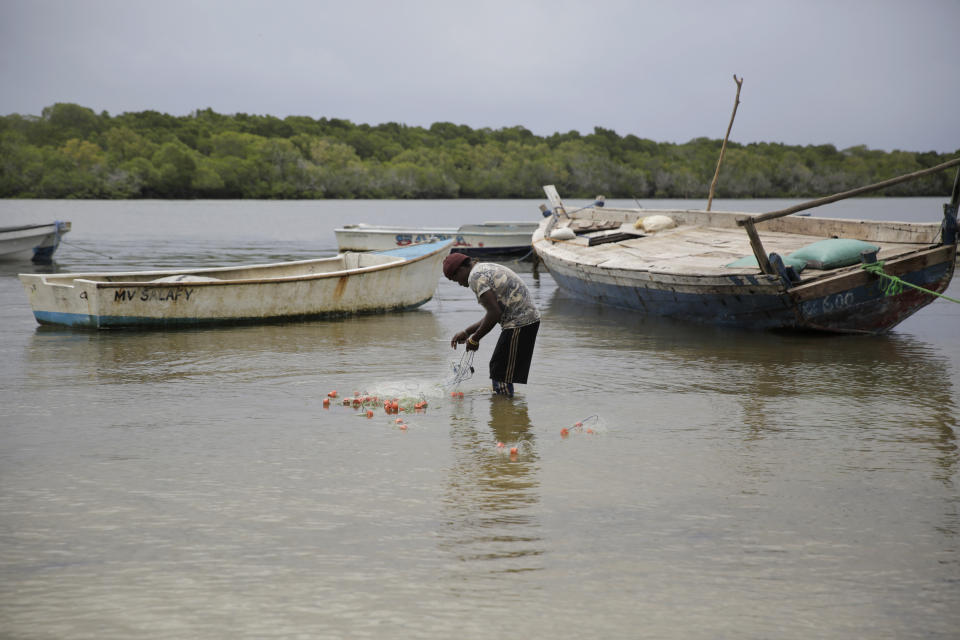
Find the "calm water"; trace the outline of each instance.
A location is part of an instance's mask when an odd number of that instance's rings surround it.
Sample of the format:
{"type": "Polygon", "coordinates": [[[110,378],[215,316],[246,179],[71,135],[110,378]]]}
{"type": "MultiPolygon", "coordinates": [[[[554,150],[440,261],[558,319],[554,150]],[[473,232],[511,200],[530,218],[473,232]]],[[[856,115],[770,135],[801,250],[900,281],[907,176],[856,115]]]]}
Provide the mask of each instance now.
{"type": "MultiPolygon", "coordinates": [[[[80,332],[37,327],[15,272],[34,270],[30,264],[0,266],[0,637],[24,639],[415,638],[957,638],[960,625],[960,479],[957,444],[960,367],[960,305],[937,301],[889,335],[877,338],[756,334],[647,320],[616,310],[581,306],[558,292],[549,274],[512,262],[531,288],[544,314],[530,383],[511,401],[490,396],[485,370],[492,344],[483,343],[463,400],[452,400],[441,384],[460,355],[449,348],[449,337],[482,315],[469,291],[442,280],[434,299],[418,311],[335,321],[167,332],[80,332]],[[406,431],[381,412],[370,420],[343,406],[322,407],[322,399],[333,390],[429,399],[427,412],[409,416],[406,431]],[[560,431],[579,420],[586,428],[562,439],[560,431]],[[520,448],[515,460],[495,445],[498,441],[520,448]]],[[[74,227],[56,256],[59,270],[158,268],[296,259],[336,253],[333,227],[348,222],[432,224],[535,218],[537,202],[0,202],[2,223],[72,220],[74,227]]],[[[940,199],[847,201],[821,214],[933,221],[940,217],[940,199]]],[[[778,210],[785,202],[755,201],[714,204],[714,209],[778,210]]],[[[960,281],[947,294],[960,299],[960,281]]]]}

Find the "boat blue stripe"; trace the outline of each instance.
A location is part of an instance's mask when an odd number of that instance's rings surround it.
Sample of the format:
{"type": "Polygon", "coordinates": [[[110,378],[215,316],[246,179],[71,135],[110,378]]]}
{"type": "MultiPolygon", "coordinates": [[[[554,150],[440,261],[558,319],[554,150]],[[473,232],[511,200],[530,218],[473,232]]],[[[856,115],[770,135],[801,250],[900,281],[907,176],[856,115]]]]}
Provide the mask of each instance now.
{"type": "Polygon", "coordinates": [[[684,318],[692,320],[705,320],[721,324],[737,324],[744,321],[744,316],[757,316],[751,326],[775,326],[783,323],[783,316],[792,317],[793,313],[788,302],[778,295],[695,294],[663,289],[652,289],[583,281],[576,278],[553,273],[561,288],[580,298],[622,308],[640,310],[653,315],[684,318]]]}
{"type": "Polygon", "coordinates": [[[406,259],[411,259],[430,254],[442,248],[451,246],[454,240],[449,240],[439,243],[426,243],[410,245],[398,248],[372,252],[379,254],[400,257],[406,259]]]}
{"type": "Polygon", "coordinates": [[[34,311],[35,319],[42,324],[54,324],[70,326],[82,326],[91,327],[96,326],[95,317],[87,314],[79,314],[48,311],[34,311]]]}
{"type": "Polygon", "coordinates": [[[532,252],[532,245],[524,245],[522,246],[492,247],[468,247],[456,246],[452,248],[452,251],[475,257],[480,256],[503,256],[524,255],[532,252]]]}
{"type": "Polygon", "coordinates": [[[343,318],[356,315],[370,315],[398,311],[409,311],[419,308],[431,299],[432,295],[423,300],[404,306],[367,310],[355,312],[327,312],[274,317],[212,318],[185,317],[175,318],[148,318],[137,316],[102,316],[46,311],[35,311],[34,316],[38,323],[45,325],[56,325],[80,328],[174,328],[219,325],[261,324],[311,320],[343,318]]]}

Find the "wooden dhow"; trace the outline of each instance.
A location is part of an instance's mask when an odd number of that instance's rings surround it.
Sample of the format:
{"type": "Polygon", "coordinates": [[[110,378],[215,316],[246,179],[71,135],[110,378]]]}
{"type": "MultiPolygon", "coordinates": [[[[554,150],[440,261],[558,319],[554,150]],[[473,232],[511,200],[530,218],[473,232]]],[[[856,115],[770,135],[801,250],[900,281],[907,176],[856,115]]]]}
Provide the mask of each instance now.
{"type": "Polygon", "coordinates": [[[413,309],[431,300],[437,286],[444,257],[449,254],[452,241],[419,244],[382,252],[361,253],[347,252],[326,258],[269,264],[162,271],[44,274],[23,274],[19,276],[29,298],[36,320],[41,324],[100,329],[126,327],[169,327],[282,321],[413,309]]]}
{"type": "Polygon", "coordinates": [[[934,300],[947,289],[955,270],[958,232],[957,212],[960,199],[960,173],[940,222],[922,223],[831,219],[792,215],[809,208],[861,194],[960,164],[959,158],[933,168],[767,214],[686,210],[662,211],[591,206],[568,212],[554,186],[543,187],[552,209],[533,236],[534,251],[562,290],[583,301],[615,306],[647,314],[756,330],[807,330],[836,333],[883,334],[934,300]],[[827,247],[835,243],[861,248],[853,257],[841,255],[841,266],[805,259],[813,245],[827,247]]]}

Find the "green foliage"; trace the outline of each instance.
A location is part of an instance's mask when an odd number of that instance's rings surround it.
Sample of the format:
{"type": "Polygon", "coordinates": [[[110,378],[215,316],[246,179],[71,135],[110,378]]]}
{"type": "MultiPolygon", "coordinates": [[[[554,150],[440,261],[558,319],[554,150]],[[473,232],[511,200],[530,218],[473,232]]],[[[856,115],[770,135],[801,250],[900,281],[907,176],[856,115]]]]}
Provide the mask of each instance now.
{"type": "MultiPolygon", "coordinates": [[[[707,198],[722,141],[701,137],[682,144],[655,141],[598,127],[588,134],[571,131],[540,138],[521,125],[491,131],[440,121],[425,129],[391,122],[373,126],[340,119],[218,114],[207,108],[183,117],[148,111],[110,116],[76,104],[58,103],[44,109],[40,116],[0,116],[0,197],[83,198],[542,198],[542,184],[555,184],[567,198],[591,198],[599,193],[611,198],[707,198]]],[[[833,145],[791,146],[776,143],[742,144],[730,142],[727,149],[715,196],[719,198],[815,197],[849,189],[939,164],[951,157],[933,152],[879,151],[860,146],[838,151],[833,145]]],[[[950,191],[954,175],[943,172],[889,188],[882,195],[944,195],[950,191]]]]}

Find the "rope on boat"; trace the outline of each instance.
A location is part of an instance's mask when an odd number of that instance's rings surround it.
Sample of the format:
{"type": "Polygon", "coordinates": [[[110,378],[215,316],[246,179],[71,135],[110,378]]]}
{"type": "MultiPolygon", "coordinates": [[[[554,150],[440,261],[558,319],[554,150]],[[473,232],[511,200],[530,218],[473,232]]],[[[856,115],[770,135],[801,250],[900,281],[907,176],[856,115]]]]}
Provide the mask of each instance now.
{"type": "Polygon", "coordinates": [[[527,253],[520,257],[513,260],[511,261],[516,263],[523,262],[527,258],[533,254],[533,249],[531,248],[527,253]]]}
{"type": "Polygon", "coordinates": [[[85,248],[67,241],[61,237],[60,242],[67,245],[80,250],[89,252],[108,259],[113,259],[113,257],[104,253],[85,248]]]}
{"type": "Polygon", "coordinates": [[[924,288],[906,281],[898,277],[886,273],[883,269],[884,265],[884,261],[877,261],[877,262],[866,264],[861,264],[862,268],[872,274],[883,278],[887,281],[880,286],[885,296],[890,296],[897,295],[902,292],[905,286],[909,287],[934,296],[942,298],[948,301],[960,304],[960,300],[924,288]]]}

